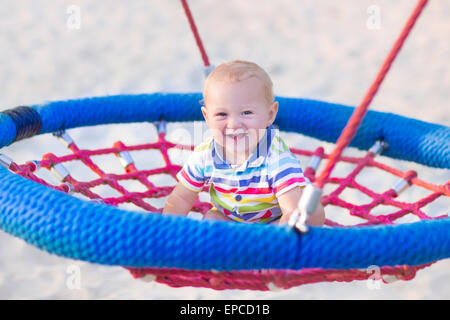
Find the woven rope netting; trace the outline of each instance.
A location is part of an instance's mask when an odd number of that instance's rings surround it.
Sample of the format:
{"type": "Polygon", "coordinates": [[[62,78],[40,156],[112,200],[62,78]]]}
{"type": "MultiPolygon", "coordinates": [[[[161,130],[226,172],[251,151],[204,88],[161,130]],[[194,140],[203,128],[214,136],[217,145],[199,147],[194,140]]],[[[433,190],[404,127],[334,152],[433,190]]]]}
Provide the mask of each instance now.
{"type": "MultiPolygon", "coordinates": [[[[161,212],[162,208],[152,204],[151,199],[163,199],[169,195],[174,186],[159,186],[151,181],[154,176],[168,175],[174,178],[182,166],[172,161],[170,156],[171,150],[193,150],[194,145],[184,145],[166,138],[165,126],[161,123],[157,123],[158,139],[150,143],[130,145],[118,140],[110,147],[93,150],[80,148],[66,132],[58,132],[54,135],[69,148],[72,153],[60,156],[50,153],[45,154],[40,161],[30,161],[23,164],[12,163],[10,169],[15,173],[44,185],[50,188],[114,206],[132,205],[148,212],[161,212]],[[151,151],[160,153],[164,162],[163,166],[144,170],[137,167],[133,159],[135,154],[151,151]],[[75,162],[92,171],[98,177],[89,181],[82,181],[75,178],[67,168],[71,162],[75,162]],[[114,157],[123,165],[123,173],[111,173],[101,167],[95,157],[108,156],[114,157]],[[42,170],[50,172],[60,180],[61,184],[44,181],[42,170]],[[146,191],[130,191],[125,188],[126,182],[139,183],[146,191]],[[119,195],[106,197],[97,191],[103,186],[113,189],[119,195]]],[[[341,207],[351,216],[359,218],[360,222],[350,227],[356,227],[369,225],[392,224],[408,216],[413,216],[416,220],[445,218],[447,216],[431,216],[425,213],[423,208],[440,197],[449,196],[449,181],[444,185],[436,185],[419,179],[415,171],[401,171],[376,160],[375,148],[363,155],[359,156],[342,156],[339,161],[353,168],[343,177],[330,177],[325,182],[331,191],[323,196],[322,201],[327,213],[341,207]],[[382,192],[376,192],[358,182],[358,175],[369,168],[396,177],[399,181],[382,192]],[[409,186],[417,186],[429,194],[415,202],[406,202],[397,200],[399,193],[409,186]],[[371,200],[363,204],[353,204],[341,196],[346,190],[359,191],[371,200]],[[374,209],[381,206],[395,208],[390,214],[373,214],[374,209]]],[[[176,287],[183,286],[209,287],[216,289],[239,289],[270,290],[276,288],[288,288],[304,284],[327,281],[344,281],[363,280],[374,276],[370,271],[357,269],[343,270],[309,269],[295,270],[218,271],[196,271],[160,268],[129,268],[134,277],[153,280],[176,287]]],[[[320,161],[329,157],[321,146],[314,150],[305,150],[291,147],[291,151],[303,159],[310,158],[309,163],[304,170],[306,176],[314,183],[320,161]]],[[[394,279],[411,280],[417,271],[430,264],[418,266],[383,267],[379,270],[383,281],[394,279]]],[[[211,208],[211,204],[203,199],[208,199],[206,186],[191,211],[204,213],[211,208]]],[[[327,218],[325,225],[332,227],[347,227],[338,219],[327,218]]]]}
{"type": "MultiPolygon", "coordinates": [[[[320,244],[305,241],[305,251],[293,252],[280,251],[284,262],[270,261],[270,269],[233,270],[223,265],[222,252],[210,254],[201,242],[228,236],[229,223],[216,222],[216,233],[209,233],[208,225],[192,225],[186,217],[182,222],[135,215],[109,208],[77,203],[75,208],[66,195],[48,194],[48,203],[40,203],[39,194],[27,195],[21,201],[23,184],[0,170],[0,175],[15,182],[4,186],[4,209],[0,221],[5,230],[53,253],[100,263],[124,265],[137,278],[156,281],[176,287],[189,286],[230,289],[270,290],[326,281],[348,281],[378,278],[386,282],[395,279],[410,280],[421,269],[440,259],[448,257],[449,249],[447,223],[436,225],[437,235],[424,233],[430,239],[417,239],[402,228],[402,236],[389,240],[389,259],[383,260],[384,248],[374,247],[370,236],[366,236],[365,261],[386,261],[385,266],[368,266],[364,269],[354,269],[355,265],[362,267],[363,263],[355,260],[355,250],[330,257],[334,247],[325,237],[320,244]],[[317,254],[315,250],[324,250],[319,261],[309,261],[312,268],[287,269],[287,265],[306,260],[302,253],[310,259],[317,254]],[[198,234],[192,249],[186,243],[186,230],[201,230],[209,234],[198,234]],[[210,259],[214,266],[220,265],[222,272],[206,267],[188,268],[199,261],[195,266],[205,266],[210,259]],[[168,248],[178,251],[171,255],[155,255],[151,250],[160,251],[168,248]],[[58,209],[66,202],[70,203],[60,222],[58,209]],[[415,257],[408,252],[422,240],[415,257]],[[82,216],[79,206],[83,206],[91,215],[82,216]],[[177,268],[166,268],[165,260],[177,268]],[[145,242],[141,235],[148,236],[152,241],[145,242]],[[130,242],[143,240],[134,246],[129,246],[130,242]],[[92,227],[85,234],[82,226],[92,227]],[[158,248],[140,246],[156,244],[158,248]],[[349,262],[341,265],[339,258],[349,262]],[[113,213],[103,215],[108,208],[113,213]],[[159,267],[129,267],[150,265],[159,267]],[[45,216],[49,208],[53,214],[45,216]],[[324,268],[331,265],[341,268],[324,268]],[[186,264],[179,263],[190,259],[186,264]]],[[[41,160],[19,164],[0,154],[0,163],[16,174],[45,186],[87,200],[127,209],[131,206],[155,214],[160,214],[183,162],[174,161],[174,151],[192,152],[194,146],[166,137],[166,122],[156,120],[165,119],[169,122],[201,120],[192,109],[199,97],[195,94],[169,95],[150,95],[109,97],[50,103],[46,106],[20,107],[0,114],[1,144],[6,145],[37,134],[52,132],[72,151],[65,155],[44,154],[41,160]],[[87,148],[77,144],[64,129],[108,123],[129,123],[150,121],[156,126],[157,140],[138,144],[122,139],[105,148],[87,148]],[[153,152],[145,160],[153,164],[156,151],[162,159],[162,164],[149,169],[139,165],[134,159],[144,152],[153,152]],[[112,172],[101,157],[113,158],[122,165],[121,170],[112,172]],[[90,178],[78,177],[70,168],[74,162],[90,173],[90,178]],[[57,176],[59,183],[48,179],[48,171],[57,176]]],[[[440,168],[448,168],[446,141],[449,128],[373,113],[358,138],[356,133],[376,93],[427,1],[420,0],[360,104],[349,117],[347,108],[311,101],[280,98],[280,106],[289,105],[280,116],[280,130],[309,134],[298,130],[313,124],[307,131],[322,140],[336,142],[332,152],[327,153],[321,145],[308,149],[295,147],[290,150],[300,158],[306,175],[313,184],[324,191],[321,201],[327,216],[322,232],[327,229],[355,231],[369,226],[386,225],[385,233],[389,233],[388,226],[423,220],[448,220],[447,214],[433,214],[424,209],[441,198],[450,197],[450,180],[440,185],[421,180],[415,170],[400,170],[375,157],[386,151],[395,159],[409,160],[440,168]],[[368,150],[356,155],[344,156],[343,151],[354,139],[359,150],[368,150]],[[420,198],[400,196],[404,189],[419,189],[420,198]],[[333,169],[341,165],[351,169],[336,173],[332,175],[333,169]],[[338,139],[329,132],[338,128],[341,133],[338,139]],[[421,139],[424,144],[419,152],[416,139],[421,139]],[[326,160],[325,168],[318,172],[321,160],[326,160]],[[341,120],[347,123],[342,131],[341,120]]],[[[206,67],[211,67],[186,2],[182,1],[206,67]]],[[[191,211],[204,213],[211,208],[206,185],[191,211]]],[[[302,235],[294,238],[290,229],[289,238],[297,249],[302,249],[302,235]]],[[[26,189],[45,193],[29,183],[26,189]]],[[[230,265],[242,265],[239,256],[230,265]]],[[[258,248],[263,251],[265,242],[261,241],[258,248]]],[[[421,224],[421,234],[428,229],[421,224]]],[[[265,236],[260,228],[257,237],[265,236]]],[[[260,268],[263,260],[253,264],[260,268]]],[[[288,234],[279,232],[276,238],[283,236],[288,234]]],[[[334,239],[342,240],[340,232],[334,239]]],[[[345,243],[338,244],[343,252],[345,243]]],[[[357,234],[349,242],[359,239],[357,234]]],[[[246,263],[254,256],[248,255],[246,263]]]]}

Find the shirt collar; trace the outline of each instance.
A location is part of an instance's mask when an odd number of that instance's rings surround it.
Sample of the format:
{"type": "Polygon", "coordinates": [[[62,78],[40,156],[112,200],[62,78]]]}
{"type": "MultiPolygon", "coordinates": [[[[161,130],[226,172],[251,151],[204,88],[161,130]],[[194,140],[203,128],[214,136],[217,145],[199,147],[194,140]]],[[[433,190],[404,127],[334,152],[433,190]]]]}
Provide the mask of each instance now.
{"type": "MultiPolygon", "coordinates": [[[[260,140],[255,150],[245,162],[239,166],[235,168],[237,172],[238,171],[244,171],[250,167],[257,167],[262,165],[265,159],[268,154],[272,140],[276,133],[275,128],[271,125],[266,128],[264,136],[260,140]]],[[[233,165],[224,158],[221,147],[215,143],[213,138],[212,145],[212,156],[214,167],[217,169],[232,169],[233,165]]]]}

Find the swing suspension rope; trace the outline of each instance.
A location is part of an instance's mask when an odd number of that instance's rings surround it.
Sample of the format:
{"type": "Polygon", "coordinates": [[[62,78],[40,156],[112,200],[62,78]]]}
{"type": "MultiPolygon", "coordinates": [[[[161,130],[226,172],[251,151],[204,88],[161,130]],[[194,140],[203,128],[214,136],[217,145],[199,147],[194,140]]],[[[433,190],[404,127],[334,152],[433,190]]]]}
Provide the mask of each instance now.
{"type": "MultiPolygon", "coordinates": [[[[364,156],[354,157],[342,156],[342,151],[351,141],[381,83],[427,1],[419,2],[360,105],[353,113],[338,142],[338,147],[330,154],[325,153],[324,149],[320,147],[313,151],[291,148],[294,155],[310,157],[310,161],[304,171],[305,175],[321,189],[326,184],[338,185],[335,190],[321,199],[322,205],[345,208],[352,215],[365,221],[355,225],[350,230],[365,226],[386,224],[393,225],[399,219],[411,215],[421,220],[446,219],[446,215],[432,216],[424,212],[422,208],[442,196],[450,196],[450,181],[443,185],[437,185],[418,179],[416,171],[403,172],[380,162],[376,161],[375,157],[384,151],[382,143],[376,142],[364,156]],[[397,177],[398,181],[384,192],[376,192],[357,182],[356,178],[365,167],[376,168],[397,177]],[[404,190],[413,185],[431,193],[415,202],[407,203],[397,199],[404,190]],[[339,196],[348,188],[358,191],[372,199],[368,204],[359,205],[348,203],[339,196]],[[331,172],[338,161],[355,167],[346,177],[331,177],[331,172]],[[377,215],[373,213],[373,209],[380,205],[390,206],[398,210],[388,214],[377,215]],[[328,159],[327,165],[320,175],[316,174],[322,159],[328,159]]],[[[160,175],[168,175],[174,178],[181,167],[173,162],[170,156],[172,150],[186,151],[194,149],[193,145],[172,142],[166,139],[166,122],[160,121],[155,123],[158,136],[157,142],[129,146],[118,140],[112,147],[95,150],[82,149],[64,130],[53,133],[72,153],[61,157],[51,153],[45,154],[40,161],[31,161],[19,165],[4,155],[0,155],[0,163],[15,173],[53,189],[117,207],[130,203],[149,212],[161,212],[162,208],[155,204],[150,200],[167,197],[174,186],[160,186],[151,178],[160,175]],[[160,152],[164,162],[162,167],[145,170],[139,169],[132,156],[135,152],[155,150],[160,152]],[[92,157],[114,155],[123,166],[125,173],[109,173],[102,169],[92,157]],[[95,173],[98,177],[91,181],[85,181],[74,177],[66,167],[69,162],[81,163],[95,173]],[[122,184],[127,181],[136,181],[145,186],[146,191],[128,191],[122,184]],[[107,186],[118,192],[119,196],[104,196],[92,189],[102,186],[107,186]],[[41,169],[50,171],[59,179],[59,183],[47,182],[41,175],[41,169]]],[[[134,277],[161,282],[175,287],[186,286],[207,287],[217,289],[238,289],[271,290],[324,281],[347,281],[368,279],[371,275],[367,270],[306,267],[299,270],[275,269],[219,271],[209,270],[184,270],[179,268],[153,267],[126,267],[134,277]]],[[[79,102],[73,101],[68,103],[77,110],[77,104],[89,105],[89,109],[100,109],[104,104],[127,105],[128,109],[144,105],[146,110],[155,103],[156,99],[162,100],[159,105],[170,109],[172,100],[189,106],[200,99],[200,95],[187,96],[183,102],[177,95],[149,97],[98,99],[88,99],[79,102]]],[[[429,266],[432,262],[409,265],[385,266],[381,268],[382,280],[387,282],[393,279],[411,280],[418,270],[429,266]]],[[[206,67],[210,65],[203,45],[186,1],[181,0],[206,67]]],[[[203,214],[211,208],[211,204],[197,199],[192,210],[203,214]]],[[[325,225],[332,227],[348,227],[346,225],[327,217],[325,225]]],[[[346,112],[333,104],[331,110],[337,110],[336,117],[346,112]]],[[[290,99],[280,98],[280,105],[289,105],[290,99]]],[[[311,104],[310,114],[318,108],[320,104],[311,104]]],[[[13,112],[8,112],[8,116],[18,118],[13,112]]],[[[208,193],[207,186],[201,192],[208,193]]]]}
{"type": "Polygon", "coordinates": [[[326,166],[317,179],[316,183],[317,187],[321,189],[324,187],[325,181],[330,175],[344,149],[349,145],[361,123],[372,101],[379,89],[385,77],[392,65],[414,25],[428,2],[428,0],[420,0],[417,4],[412,14],[408,19],[399,36],[378,72],[373,82],[369,88],[362,101],[355,110],[339,138],[326,166]]]}
{"type": "Polygon", "coordinates": [[[187,0],[181,0],[182,5],[189,24],[197,45],[200,52],[203,63],[205,68],[209,68],[211,65],[209,61],[209,59],[202,41],[200,36],[194,19],[192,15],[191,11],[187,2],[187,0]]]}

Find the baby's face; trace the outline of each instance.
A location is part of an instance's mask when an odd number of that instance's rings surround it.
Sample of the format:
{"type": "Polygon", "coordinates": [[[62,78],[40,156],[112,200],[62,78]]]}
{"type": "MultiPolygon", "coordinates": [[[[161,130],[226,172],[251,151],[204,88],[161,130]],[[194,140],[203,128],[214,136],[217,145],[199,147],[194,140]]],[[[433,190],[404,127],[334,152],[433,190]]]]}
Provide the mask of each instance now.
{"type": "Polygon", "coordinates": [[[221,145],[226,159],[232,163],[242,163],[256,148],[259,141],[264,134],[267,127],[273,123],[277,112],[278,106],[278,102],[269,102],[266,97],[264,86],[259,79],[253,77],[242,81],[232,83],[224,81],[215,81],[209,85],[207,94],[208,98],[202,110],[205,119],[213,137],[217,144],[221,145]]]}

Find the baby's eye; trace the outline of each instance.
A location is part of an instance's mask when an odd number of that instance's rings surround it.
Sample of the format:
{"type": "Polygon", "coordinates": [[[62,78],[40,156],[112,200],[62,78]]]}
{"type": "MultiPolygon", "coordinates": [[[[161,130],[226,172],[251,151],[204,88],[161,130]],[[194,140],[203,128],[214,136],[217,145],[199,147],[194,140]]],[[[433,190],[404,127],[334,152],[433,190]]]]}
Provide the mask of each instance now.
{"type": "Polygon", "coordinates": [[[220,113],[216,113],[216,116],[223,117],[227,115],[227,114],[223,112],[218,112],[220,113]]]}
{"type": "Polygon", "coordinates": [[[248,110],[246,111],[245,111],[241,114],[245,115],[249,115],[253,114],[253,112],[248,110]]]}

